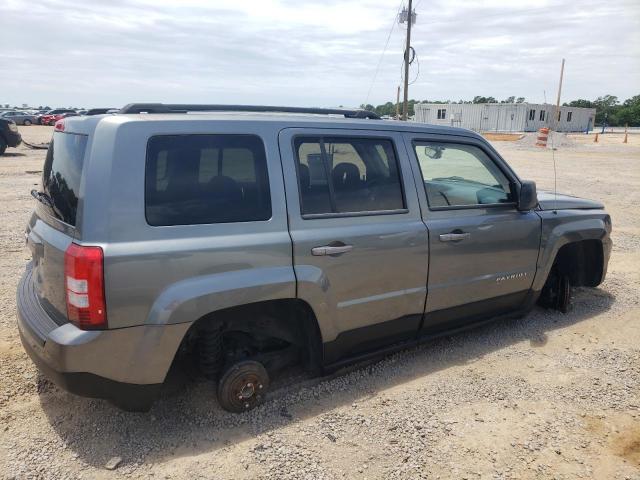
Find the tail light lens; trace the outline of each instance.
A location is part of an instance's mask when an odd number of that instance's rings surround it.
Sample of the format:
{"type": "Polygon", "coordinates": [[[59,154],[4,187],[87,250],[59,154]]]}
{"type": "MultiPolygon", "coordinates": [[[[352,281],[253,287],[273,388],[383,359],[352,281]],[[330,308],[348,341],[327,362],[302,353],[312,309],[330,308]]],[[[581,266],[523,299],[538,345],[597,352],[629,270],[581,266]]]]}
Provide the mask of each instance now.
{"type": "Polygon", "coordinates": [[[55,122],[54,131],[58,131],[63,132],[65,129],[64,119],[62,119],[55,122]]]}
{"type": "Polygon", "coordinates": [[[107,328],[107,322],[104,289],[104,258],[102,248],[93,246],[82,246],[71,243],[65,253],[65,284],[68,320],[83,330],[90,330],[107,328]]]}

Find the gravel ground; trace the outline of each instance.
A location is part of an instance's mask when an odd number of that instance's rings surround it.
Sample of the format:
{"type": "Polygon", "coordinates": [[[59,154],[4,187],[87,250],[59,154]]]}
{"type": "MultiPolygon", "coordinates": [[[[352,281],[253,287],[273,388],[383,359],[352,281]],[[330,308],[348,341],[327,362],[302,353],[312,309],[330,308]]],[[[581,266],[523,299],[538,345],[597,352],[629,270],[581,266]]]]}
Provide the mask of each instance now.
{"type": "MultiPolygon", "coordinates": [[[[0,240],[0,476],[7,478],[221,478],[326,479],[335,478],[403,479],[426,478],[553,478],[640,479],[640,327],[639,318],[640,254],[640,134],[624,145],[612,136],[594,145],[592,136],[571,136],[571,147],[555,151],[559,191],[603,200],[613,217],[615,245],[607,279],[600,288],[576,290],[571,311],[567,315],[536,309],[524,319],[499,322],[399,353],[372,364],[357,366],[326,379],[297,378],[282,382],[266,404],[251,412],[235,416],[220,410],[213,398],[213,388],[205,383],[189,383],[181,389],[168,389],[149,414],[123,413],[104,401],[84,399],[67,394],[40,377],[21,347],[15,325],[15,288],[29,253],[24,249],[23,230],[33,203],[28,191],[37,183],[46,152],[20,147],[0,158],[0,198],[2,202],[0,240]]],[[[494,144],[524,178],[535,179],[542,188],[553,189],[552,152],[513,142],[498,142],[494,144]]],[[[49,127],[23,127],[23,134],[29,142],[45,142],[52,133],[49,127]]]]}

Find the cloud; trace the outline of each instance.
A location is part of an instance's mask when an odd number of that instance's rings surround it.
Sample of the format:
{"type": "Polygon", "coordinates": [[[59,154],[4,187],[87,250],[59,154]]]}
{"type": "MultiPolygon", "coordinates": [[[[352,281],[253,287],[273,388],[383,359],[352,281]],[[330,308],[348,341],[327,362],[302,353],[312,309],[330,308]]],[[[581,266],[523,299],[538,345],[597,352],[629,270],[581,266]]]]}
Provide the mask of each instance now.
{"type": "MultiPolygon", "coordinates": [[[[119,106],[132,101],[282,104],[318,106],[354,106],[364,102],[371,86],[370,103],[380,103],[393,99],[400,80],[404,32],[401,26],[395,25],[377,77],[373,78],[399,2],[364,0],[351,1],[251,0],[235,3],[206,0],[112,0],[108,2],[88,2],[80,0],[6,0],[0,4],[0,66],[0,103],[24,103],[87,106],[119,106]]],[[[590,0],[578,4],[568,0],[533,2],[438,0],[425,2],[414,0],[419,17],[412,39],[419,58],[412,64],[410,97],[421,99],[457,99],[489,94],[499,99],[514,95],[538,101],[555,90],[561,57],[567,58],[565,98],[589,98],[608,93],[624,98],[640,92],[640,4],[632,0],[604,4],[590,0]]]]}

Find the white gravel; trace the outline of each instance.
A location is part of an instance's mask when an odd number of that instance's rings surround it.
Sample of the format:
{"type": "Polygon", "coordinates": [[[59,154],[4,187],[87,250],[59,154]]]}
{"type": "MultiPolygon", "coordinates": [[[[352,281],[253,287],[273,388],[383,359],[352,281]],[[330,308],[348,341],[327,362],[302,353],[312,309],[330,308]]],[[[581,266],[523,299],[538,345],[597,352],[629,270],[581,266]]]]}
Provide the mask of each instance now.
{"type": "MultiPolygon", "coordinates": [[[[597,148],[588,145],[556,151],[560,191],[604,200],[613,217],[615,246],[607,280],[599,289],[578,289],[568,315],[536,309],[524,319],[503,321],[404,351],[372,364],[357,366],[325,380],[295,376],[281,381],[268,402],[252,412],[236,416],[222,411],[213,399],[214,389],[206,383],[192,383],[177,391],[168,388],[149,414],[124,413],[106,402],[75,397],[56,388],[39,375],[20,346],[15,324],[15,289],[28,254],[23,247],[23,230],[33,204],[28,191],[38,180],[45,152],[21,148],[0,159],[1,240],[0,267],[0,478],[121,478],[190,479],[194,478],[351,479],[479,478],[640,479],[640,274],[640,220],[637,214],[640,201],[640,145],[601,145],[597,148]],[[109,471],[108,462],[119,463],[109,471]]],[[[507,142],[495,142],[498,148],[523,178],[532,178],[547,190],[553,186],[550,152],[507,142]]],[[[46,141],[50,128],[28,127],[21,129],[31,142],[46,141]]]]}

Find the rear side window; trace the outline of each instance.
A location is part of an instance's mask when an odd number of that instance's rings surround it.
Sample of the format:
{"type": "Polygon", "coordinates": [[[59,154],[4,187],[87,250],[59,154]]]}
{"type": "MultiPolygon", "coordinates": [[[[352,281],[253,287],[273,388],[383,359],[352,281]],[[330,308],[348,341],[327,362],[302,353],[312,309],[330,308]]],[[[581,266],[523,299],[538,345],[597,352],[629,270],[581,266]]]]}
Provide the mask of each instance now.
{"type": "Polygon", "coordinates": [[[399,210],[404,208],[404,201],[397,160],[392,142],[386,139],[334,137],[300,137],[295,140],[295,149],[298,162],[298,175],[303,215],[334,213],[347,213],[370,212],[399,210]]]}
{"type": "Polygon", "coordinates": [[[263,221],[271,218],[271,206],[265,149],[260,137],[252,135],[172,135],[152,137],[148,142],[146,163],[145,194],[145,210],[147,221],[151,226],[158,226],[263,221]]]}
{"type": "Polygon", "coordinates": [[[55,132],[48,150],[43,170],[43,190],[50,198],[52,202],[51,211],[53,215],[69,225],[75,226],[79,191],[87,140],[87,136],[69,133],[55,132]]]}

